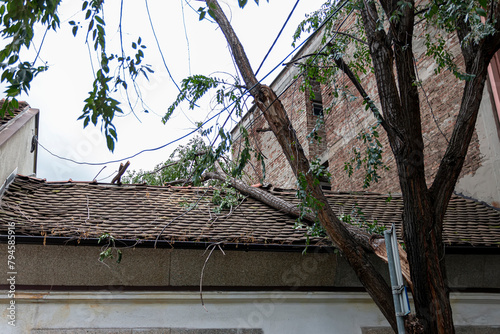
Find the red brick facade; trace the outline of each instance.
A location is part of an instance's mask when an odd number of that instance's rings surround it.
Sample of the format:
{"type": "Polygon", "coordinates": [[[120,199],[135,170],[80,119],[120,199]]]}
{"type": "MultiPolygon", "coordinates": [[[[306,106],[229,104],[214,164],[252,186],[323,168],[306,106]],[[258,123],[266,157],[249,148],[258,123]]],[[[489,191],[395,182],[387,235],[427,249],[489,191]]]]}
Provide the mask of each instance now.
{"type": "MultiPolygon", "coordinates": [[[[321,85],[321,96],[325,111],[323,128],[318,134],[322,139],[320,144],[311,142],[307,137],[316,124],[317,116],[313,115],[309,92],[300,91],[300,80],[292,81],[295,69],[288,66],[271,86],[279,93],[283,93],[280,98],[286,110],[301,143],[310,159],[319,158],[322,163],[328,163],[328,169],[332,175],[331,181],[332,191],[363,191],[363,174],[361,170],[348,177],[343,165],[353,157],[352,147],[364,148],[357,136],[361,130],[368,128],[376,123],[375,119],[369,111],[365,111],[361,98],[346,76],[335,84],[347,86],[348,95],[334,99],[332,92],[332,85],[321,85]]],[[[428,182],[432,181],[436,173],[450,137],[461,101],[463,82],[445,70],[439,74],[434,73],[434,62],[423,54],[424,50],[423,44],[416,40],[416,64],[423,87],[420,91],[420,101],[422,113],[422,124],[424,143],[424,157],[415,157],[415,163],[424,163],[428,182]]],[[[277,187],[295,187],[295,178],[272,132],[266,131],[268,127],[265,120],[261,115],[261,111],[253,108],[240,123],[248,129],[254,149],[261,151],[264,156],[266,172],[264,182],[277,187]]],[[[381,179],[366,190],[377,192],[399,192],[399,182],[392,153],[383,129],[379,126],[380,140],[383,145],[383,160],[390,170],[380,172],[381,179]]],[[[480,152],[478,136],[474,134],[465,163],[462,174],[472,176],[481,165],[483,157],[480,152]]],[[[250,183],[259,183],[264,175],[260,162],[253,158],[246,171],[250,183]]],[[[362,78],[362,84],[379,107],[374,76],[370,74],[362,78]]],[[[236,155],[240,148],[241,140],[235,128],[233,135],[235,140],[233,148],[236,155]]],[[[455,54],[460,54],[458,42],[451,38],[448,45],[455,54]]],[[[459,59],[457,65],[462,66],[459,59]]]]}

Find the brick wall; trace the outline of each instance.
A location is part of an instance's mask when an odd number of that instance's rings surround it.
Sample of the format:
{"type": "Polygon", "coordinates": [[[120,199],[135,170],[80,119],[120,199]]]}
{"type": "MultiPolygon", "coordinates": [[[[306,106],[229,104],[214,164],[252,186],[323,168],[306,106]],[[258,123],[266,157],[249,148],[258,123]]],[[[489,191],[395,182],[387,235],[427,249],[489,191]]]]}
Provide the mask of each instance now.
{"type": "MultiPolygon", "coordinates": [[[[299,89],[300,79],[289,86],[280,98],[286,110],[301,143],[309,158],[320,157],[323,162],[327,161],[332,175],[332,190],[345,191],[356,191],[363,190],[363,171],[356,171],[350,178],[344,170],[344,164],[353,157],[352,151],[354,147],[363,148],[362,142],[356,138],[358,134],[376,123],[371,113],[365,110],[361,98],[347,77],[343,76],[335,85],[347,87],[346,94],[335,99],[332,90],[333,84],[320,85],[323,104],[327,110],[324,117],[325,124],[320,135],[323,139],[320,144],[310,142],[307,136],[315,126],[317,117],[313,116],[308,91],[304,92],[299,89]]],[[[423,87],[420,91],[420,102],[422,113],[422,127],[424,142],[424,157],[415,157],[415,164],[424,163],[429,184],[434,178],[452,132],[462,95],[463,83],[447,71],[435,75],[433,61],[424,55],[422,36],[418,36],[414,42],[417,68],[423,87]]],[[[251,142],[254,147],[262,152],[265,157],[266,169],[265,182],[278,187],[290,188],[295,186],[295,178],[272,132],[258,132],[268,127],[259,109],[250,113],[254,121],[246,124],[252,137],[251,142]]],[[[377,192],[400,192],[394,159],[384,131],[380,126],[378,130],[384,151],[383,160],[390,170],[380,172],[381,179],[367,190],[377,192]]],[[[478,136],[474,134],[464,166],[462,175],[474,174],[481,165],[482,157],[479,148],[478,136]]],[[[253,158],[251,166],[246,169],[249,182],[259,182],[263,175],[260,164],[253,158]]],[[[361,78],[362,84],[378,106],[375,81],[372,73],[361,78]]],[[[457,40],[450,37],[448,44],[454,54],[461,54],[457,40]]],[[[236,139],[233,147],[236,152],[240,146],[240,140],[236,139]]],[[[458,65],[462,66],[462,61],[458,57],[458,65]]],[[[295,71],[288,67],[285,71],[295,71]]]]}

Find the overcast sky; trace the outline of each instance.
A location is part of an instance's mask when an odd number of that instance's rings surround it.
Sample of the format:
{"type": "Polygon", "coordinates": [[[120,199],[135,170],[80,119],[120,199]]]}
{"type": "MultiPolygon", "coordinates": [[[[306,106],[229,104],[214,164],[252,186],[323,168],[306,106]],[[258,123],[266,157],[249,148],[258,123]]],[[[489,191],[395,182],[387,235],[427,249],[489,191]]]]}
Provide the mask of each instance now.
{"type": "MultiPolygon", "coordinates": [[[[145,114],[139,104],[135,110],[137,117],[128,113],[126,98],[118,96],[127,116],[116,118],[118,141],[113,155],[108,151],[99,127],[89,126],[83,130],[83,122],[75,120],[82,114],[83,102],[92,87],[93,75],[89,52],[85,42],[85,29],[81,29],[75,39],[72,35],[68,21],[84,22],[80,1],[62,1],[59,13],[62,25],[58,32],[49,31],[46,35],[36,64],[48,63],[50,69],[34,80],[29,96],[21,96],[34,108],[40,109],[40,129],[39,142],[54,154],[81,162],[99,163],[115,160],[122,160],[143,150],[161,146],[189,133],[195,128],[194,122],[206,120],[211,105],[208,99],[194,110],[183,109],[176,112],[171,121],[164,126],[160,120],[178,92],[163,63],[151,30],[144,1],[124,1],[123,21],[124,43],[131,53],[130,44],[140,36],[147,47],[145,51],[145,63],[150,64],[155,71],[149,81],[141,80],[140,84],[141,92],[150,112],[145,114]]],[[[237,73],[222,34],[215,24],[206,20],[198,21],[198,15],[182,0],[148,0],[152,20],[167,66],[178,85],[181,80],[191,74],[209,75],[218,72],[237,73]]],[[[221,5],[231,21],[255,70],[261,62],[295,4],[296,0],[272,0],[268,3],[262,0],[259,7],[251,0],[244,10],[238,7],[237,0],[225,0],[221,5]]],[[[39,147],[37,176],[51,180],[92,180],[102,167],[106,166],[97,179],[101,179],[113,173],[119,167],[119,161],[100,166],[80,165],[59,159],[39,147]]],[[[305,15],[320,7],[324,0],[301,0],[284,32],[259,74],[259,80],[285,58],[292,50],[292,36],[299,22],[303,20],[305,15]]],[[[119,53],[119,1],[107,1],[104,14],[107,23],[108,53],[119,53]]],[[[152,169],[156,164],[166,160],[174,148],[187,141],[183,140],[170,145],[160,150],[141,154],[131,160],[131,169],[152,169]]],[[[41,27],[36,30],[35,47],[40,47],[45,29],[41,27]]],[[[31,49],[21,60],[28,61],[35,59],[37,49],[31,49]]],[[[197,9],[203,2],[191,0],[192,6],[197,9]]],[[[270,75],[267,84],[278,74],[279,70],[270,75]]]]}

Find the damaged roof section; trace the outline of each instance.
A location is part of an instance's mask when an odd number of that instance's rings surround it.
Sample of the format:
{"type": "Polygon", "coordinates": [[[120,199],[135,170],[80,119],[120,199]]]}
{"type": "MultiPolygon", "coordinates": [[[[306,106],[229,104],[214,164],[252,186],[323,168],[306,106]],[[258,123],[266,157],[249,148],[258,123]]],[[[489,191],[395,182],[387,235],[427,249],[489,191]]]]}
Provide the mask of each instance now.
{"type": "MultiPolygon", "coordinates": [[[[157,239],[173,243],[178,242],[222,242],[239,244],[282,245],[306,246],[307,239],[303,230],[295,228],[295,219],[252,198],[246,198],[231,210],[215,213],[212,201],[213,190],[209,188],[181,187],[163,187],[143,185],[117,185],[82,182],[52,182],[18,175],[0,200],[0,233],[5,235],[10,223],[14,223],[16,236],[63,237],[79,240],[98,238],[106,232],[116,239],[153,241],[157,239]]],[[[500,212],[484,204],[459,197],[452,197],[445,219],[444,241],[448,246],[463,246],[500,247],[500,212]]],[[[355,212],[359,215],[358,208],[362,211],[365,218],[388,226],[393,223],[401,225],[402,199],[394,194],[389,202],[387,195],[364,193],[357,194],[325,192],[331,204],[339,215],[355,212]]],[[[274,191],[270,193],[287,200],[296,201],[294,193],[286,191],[274,191]]],[[[312,238],[311,245],[329,245],[328,239],[312,238]]]]}

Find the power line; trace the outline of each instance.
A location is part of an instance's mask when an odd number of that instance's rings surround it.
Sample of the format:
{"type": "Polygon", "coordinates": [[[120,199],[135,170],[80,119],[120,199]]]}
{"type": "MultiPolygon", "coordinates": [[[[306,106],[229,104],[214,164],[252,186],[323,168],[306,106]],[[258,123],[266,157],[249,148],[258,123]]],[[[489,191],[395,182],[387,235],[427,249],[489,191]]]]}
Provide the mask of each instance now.
{"type": "Polygon", "coordinates": [[[163,63],[165,67],[170,78],[179,91],[180,92],[182,91],[174,79],[167,65],[161,48],[156,34],[150,13],[148,4],[148,0],[145,0],[146,9],[149,21],[152,31],[155,40],[161,57],[163,63]]]}
{"type": "MultiPolygon", "coordinates": [[[[57,155],[45,147],[37,140],[37,143],[46,151],[51,155],[59,159],[71,162],[80,165],[84,165],[97,166],[120,162],[131,159],[143,153],[155,151],[159,150],[179,141],[189,136],[199,130],[206,124],[215,118],[220,116],[223,112],[230,108],[236,101],[241,100],[246,93],[244,93],[236,100],[208,119],[200,125],[190,132],[178,138],[158,147],[142,150],[128,157],[104,162],[83,162],[57,155]]],[[[300,48],[337,13],[349,2],[347,0],[338,8],[309,36],[284,58],[284,59],[259,81],[259,83],[265,79],[281,65],[296,51],[300,48]]],[[[296,78],[278,97],[278,98],[298,80],[296,78]]],[[[157,40],[156,40],[165,66],[167,66],[157,40]]],[[[151,26],[154,33],[154,29],[152,25],[151,17],[149,16],[151,26]]],[[[256,120],[255,118],[250,125],[252,125],[256,120]]],[[[254,88],[252,86],[247,92],[254,88]]],[[[147,7],[147,0],[145,0],[146,4],[147,7]]],[[[353,12],[351,11],[348,16],[353,12]]],[[[149,8],[148,11],[148,16],[149,14],[149,8]]]]}
{"type": "Polygon", "coordinates": [[[312,33],[303,41],[296,47],[280,62],[270,71],[258,82],[260,82],[264,80],[279,67],[293,54],[299,49],[315,35],[318,31],[322,29],[325,24],[329,21],[347,4],[349,0],[345,0],[343,4],[341,5],[325,19],[313,33],[312,33]]]}
{"type": "Polygon", "coordinates": [[[197,131],[203,127],[207,123],[217,117],[230,107],[234,102],[207,120],[196,128],[190,132],[182,136],[163,145],[154,148],[146,149],[140,151],[130,156],[120,159],[112,160],[104,162],[83,162],[74,160],[69,158],[63,157],[52,152],[41,144],[37,139],[35,139],[40,146],[51,155],[59,159],[71,162],[80,165],[100,166],[103,165],[120,162],[131,159],[143,153],[148,152],[156,151],[164,148],[185,138],[189,136],[197,131]]]}
{"type": "MultiPolygon", "coordinates": [[[[148,4],[148,0],[145,0],[146,9],[149,21],[153,34],[154,38],[160,54],[162,61],[164,65],[170,78],[178,90],[180,92],[182,91],[181,90],[177,83],[174,79],[166,63],[166,61],[159,43],[154,27],[150,13],[148,4]]],[[[195,103],[196,108],[200,106],[195,103]]]]}
{"type": "MultiPolygon", "coordinates": [[[[318,28],[301,43],[289,53],[286,57],[258,82],[260,82],[264,80],[273,72],[280,66],[284,63],[286,59],[287,59],[300,48],[317,32],[345,6],[349,2],[347,0],[340,6],[322,22],[318,28]]],[[[277,96],[277,100],[291,87],[298,81],[300,77],[304,73],[303,71],[277,96]]],[[[351,10],[341,23],[337,29],[334,35],[330,40],[330,42],[336,37],[340,29],[350,15],[352,14],[353,10],[351,10]]],[[[261,113],[251,121],[248,127],[252,127],[255,122],[264,114],[261,113]]],[[[270,105],[274,104],[274,100],[270,105]]],[[[323,46],[322,50],[325,48],[323,46]]]]}
{"type": "Polygon", "coordinates": [[[285,22],[279,32],[277,36],[272,44],[270,48],[263,59],[256,72],[255,71],[255,76],[257,76],[257,75],[267,58],[277,42],[281,35],[288,22],[295,10],[300,0],[297,0],[294,6],[288,16],[285,22]]]}

